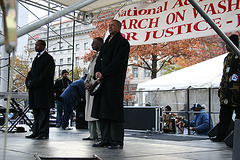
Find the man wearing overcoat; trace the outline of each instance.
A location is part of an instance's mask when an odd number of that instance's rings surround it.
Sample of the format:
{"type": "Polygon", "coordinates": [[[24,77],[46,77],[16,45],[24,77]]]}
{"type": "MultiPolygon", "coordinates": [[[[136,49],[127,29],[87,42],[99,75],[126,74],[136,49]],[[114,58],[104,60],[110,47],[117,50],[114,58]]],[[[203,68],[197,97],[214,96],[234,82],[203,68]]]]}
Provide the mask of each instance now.
{"type": "Polygon", "coordinates": [[[55,106],[54,105],[54,79],[55,65],[53,57],[47,53],[45,49],[46,45],[45,41],[41,40],[38,40],[35,45],[35,49],[38,53],[33,62],[32,65],[31,69],[28,74],[26,80],[26,85],[29,90],[29,109],[33,109],[34,121],[32,132],[34,132],[30,135],[25,138],[47,139],[49,138],[49,116],[50,108],[55,106]]]}
{"type": "MultiPolygon", "coordinates": [[[[223,73],[218,93],[220,100],[220,106],[219,125],[217,131],[217,136],[210,139],[215,142],[220,142],[224,140],[227,136],[229,134],[228,131],[229,126],[232,120],[233,112],[234,110],[236,115],[236,116],[235,120],[240,118],[240,60],[238,56],[233,53],[228,45],[226,45],[226,48],[229,53],[228,54],[225,58],[224,60],[224,64],[223,73]]],[[[229,38],[234,44],[238,49],[239,47],[239,39],[238,35],[234,34],[229,37],[229,38]]]]}
{"type": "Polygon", "coordinates": [[[83,140],[100,140],[101,138],[100,124],[98,120],[98,119],[91,117],[92,109],[93,104],[94,96],[91,96],[90,93],[91,86],[95,83],[96,80],[93,79],[94,75],[94,69],[96,62],[96,60],[99,54],[99,52],[103,43],[103,39],[100,37],[95,37],[92,43],[92,48],[94,52],[96,52],[92,57],[92,58],[88,67],[88,74],[85,80],[86,96],[85,116],[85,120],[88,121],[89,126],[89,130],[90,136],[86,138],[83,138],[83,140]]]}
{"type": "Polygon", "coordinates": [[[124,38],[120,32],[121,27],[121,23],[117,20],[112,20],[109,24],[109,32],[110,34],[103,45],[98,56],[95,67],[95,77],[98,82],[102,81],[102,86],[100,92],[94,96],[94,102],[92,114],[92,117],[99,119],[100,123],[101,131],[102,135],[102,139],[99,143],[93,144],[93,147],[104,147],[108,146],[109,149],[115,149],[123,147],[124,134],[124,109],[123,105],[124,91],[124,86],[128,61],[130,46],[129,42],[124,38]]]}

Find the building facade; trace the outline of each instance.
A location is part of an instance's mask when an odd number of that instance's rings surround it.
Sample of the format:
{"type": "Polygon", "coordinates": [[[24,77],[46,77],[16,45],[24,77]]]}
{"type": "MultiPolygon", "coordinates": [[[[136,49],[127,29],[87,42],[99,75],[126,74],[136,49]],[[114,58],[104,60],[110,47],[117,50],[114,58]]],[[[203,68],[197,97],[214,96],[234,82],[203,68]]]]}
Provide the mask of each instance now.
{"type": "MultiPolygon", "coordinates": [[[[48,52],[52,55],[55,61],[56,66],[55,73],[55,79],[61,76],[60,74],[63,69],[70,71],[76,67],[80,67],[82,71],[80,77],[87,73],[87,69],[90,62],[84,62],[83,57],[85,53],[90,51],[91,49],[92,38],[89,35],[90,32],[96,28],[92,24],[86,25],[77,22],[75,23],[71,20],[67,19],[62,21],[61,19],[54,22],[49,25],[49,31],[46,26],[46,28],[42,28],[31,33],[32,37],[29,37],[28,43],[29,49],[29,58],[30,64],[36,55],[34,48],[35,46],[35,42],[39,39],[44,39],[47,43],[47,48],[48,52]],[[73,27],[75,24],[75,30],[73,27]]],[[[129,90],[131,91],[136,89],[138,83],[144,82],[151,79],[151,72],[148,70],[133,66],[129,66],[128,71],[127,81],[125,90],[129,90]]],[[[133,101],[128,103],[133,104],[133,101]]]]}

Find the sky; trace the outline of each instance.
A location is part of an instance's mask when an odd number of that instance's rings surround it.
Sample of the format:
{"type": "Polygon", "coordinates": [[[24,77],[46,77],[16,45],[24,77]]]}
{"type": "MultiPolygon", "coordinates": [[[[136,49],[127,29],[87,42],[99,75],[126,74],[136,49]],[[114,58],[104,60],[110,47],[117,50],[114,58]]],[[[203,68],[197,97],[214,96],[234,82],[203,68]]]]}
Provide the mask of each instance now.
{"type": "MultiPolygon", "coordinates": [[[[29,10],[39,17],[40,18],[46,16],[48,14],[47,11],[37,8],[33,6],[29,6],[29,10]]],[[[33,13],[27,12],[29,13],[28,20],[29,23],[34,21],[38,19],[32,14],[33,13]]]]}

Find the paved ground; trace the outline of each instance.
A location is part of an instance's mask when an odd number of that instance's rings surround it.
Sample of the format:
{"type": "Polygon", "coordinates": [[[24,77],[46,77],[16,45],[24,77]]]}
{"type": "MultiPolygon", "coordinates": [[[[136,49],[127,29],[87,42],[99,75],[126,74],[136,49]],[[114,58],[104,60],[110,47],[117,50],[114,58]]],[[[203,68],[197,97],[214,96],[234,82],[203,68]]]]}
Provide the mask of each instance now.
{"type": "MultiPolygon", "coordinates": [[[[92,145],[95,141],[84,141],[81,139],[88,136],[88,130],[77,130],[75,129],[70,131],[62,130],[58,128],[50,127],[50,138],[46,140],[25,139],[25,135],[31,134],[30,132],[16,133],[7,133],[7,146],[5,149],[4,145],[5,133],[0,132],[0,160],[34,160],[34,154],[37,153],[41,156],[60,157],[77,157],[81,158],[86,157],[90,157],[95,154],[104,160],[175,160],[228,160],[232,159],[232,148],[227,147],[224,142],[218,143],[214,143],[207,139],[203,140],[179,141],[172,140],[152,139],[148,137],[148,139],[138,136],[134,136],[133,132],[125,131],[125,144],[123,149],[112,150],[107,148],[93,148],[92,145]]],[[[173,136],[183,136],[181,135],[170,135],[173,136]]]]}

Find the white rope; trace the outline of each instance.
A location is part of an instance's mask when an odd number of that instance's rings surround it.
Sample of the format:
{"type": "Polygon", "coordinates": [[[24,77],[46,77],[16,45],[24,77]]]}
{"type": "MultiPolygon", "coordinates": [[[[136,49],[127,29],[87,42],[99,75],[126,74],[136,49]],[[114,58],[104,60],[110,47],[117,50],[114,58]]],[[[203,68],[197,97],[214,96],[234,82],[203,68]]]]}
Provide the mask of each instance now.
{"type": "Polygon", "coordinates": [[[9,84],[8,93],[7,104],[6,108],[5,121],[5,130],[4,141],[3,156],[3,160],[6,160],[6,155],[7,145],[7,141],[8,125],[8,117],[10,105],[11,95],[13,80],[13,72],[15,60],[15,51],[13,51],[12,58],[10,65],[10,69],[9,84]]]}

